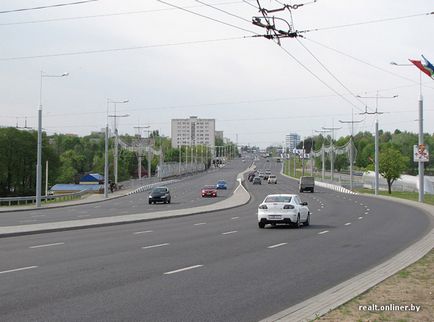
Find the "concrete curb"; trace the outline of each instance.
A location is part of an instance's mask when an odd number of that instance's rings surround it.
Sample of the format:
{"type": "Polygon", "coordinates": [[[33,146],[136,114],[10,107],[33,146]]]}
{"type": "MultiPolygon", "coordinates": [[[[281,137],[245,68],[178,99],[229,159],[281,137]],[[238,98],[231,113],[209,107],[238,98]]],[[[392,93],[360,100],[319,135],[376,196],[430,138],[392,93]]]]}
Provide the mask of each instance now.
{"type": "Polygon", "coordinates": [[[235,208],[247,204],[250,200],[251,196],[242,184],[244,174],[250,170],[250,168],[236,176],[239,185],[234,191],[231,197],[213,204],[192,208],[172,210],[163,212],[163,211],[151,213],[137,214],[96,218],[55,222],[51,223],[35,224],[16,226],[8,226],[0,227],[0,238],[50,232],[90,228],[107,226],[125,224],[149,221],[153,220],[187,216],[206,213],[235,208]]]}
{"type": "MultiPolygon", "coordinates": [[[[337,285],[309,299],[295,305],[285,310],[271,316],[260,322],[279,321],[311,321],[323,315],[354,298],[406,267],[417,261],[427,254],[434,246],[434,228],[418,241],[406,249],[390,259],[359,275],[337,285]]],[[[364,196],[396,202],[412,206],[422,210],[427,214],[434,217],[434,206],[396,198],[363,194],[364,196]]]]}

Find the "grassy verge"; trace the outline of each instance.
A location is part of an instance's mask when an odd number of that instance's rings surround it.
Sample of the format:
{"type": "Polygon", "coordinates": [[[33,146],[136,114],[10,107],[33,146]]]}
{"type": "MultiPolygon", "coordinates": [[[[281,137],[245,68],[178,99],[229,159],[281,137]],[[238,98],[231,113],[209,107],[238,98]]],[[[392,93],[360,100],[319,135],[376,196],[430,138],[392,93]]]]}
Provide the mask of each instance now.
{"type": "MultiPolygon", "coordinates": [[[[379,194],[381,195],[388,196],[405,199],[414,201],[418,201],[418,192],[410,192],[392,191],[392,194],[390,194],[386,191],[381,191],[380,189],[379,194]]],[[[424,198],[424,202],[428,204],[434,205],[434,195],[426,194],[425,194],[424,198]]],[[[365,189],[358,189],[354,191],[361,193],[373,194],[375,192],[371,189],[367,189],[363,188],[365,189]]]]}
{"type": "Polygon", "coordinates": [[[359,322],[370,321],[411,322],[434,321],[434,250],[431,250],[427,255],[417,262],[402,270],[364,293],[323,316],[316,319],[314,321],[352,321],[359,322]],[[419,312],[413,311],[381,310],[381,306],[389,305],[390,308],[395,308],[402,305],[410,305],[420,306],[419,312]],[[377,304],[379,310],[369,310],[370,306],[377,304]]]}

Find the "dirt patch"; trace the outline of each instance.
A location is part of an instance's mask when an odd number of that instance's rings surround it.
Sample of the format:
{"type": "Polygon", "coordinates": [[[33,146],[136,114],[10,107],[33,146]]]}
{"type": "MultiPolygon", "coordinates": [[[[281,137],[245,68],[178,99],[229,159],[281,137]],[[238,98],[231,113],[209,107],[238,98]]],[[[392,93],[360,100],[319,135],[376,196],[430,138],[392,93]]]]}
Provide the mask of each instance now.
{"type": "Polygon", "coordinates": [[[357,297],[323,316],[314,321],[367,322],[385,321],[396,322],[434,322],[434,250],[431,250],[427,255],[417,262],[404,269],[357,297]],[[403,306],[408,306],[413,311],[404,311],[403,306]],[[419,312],[416,312],[416,306],[420,306],[419,312]]]}

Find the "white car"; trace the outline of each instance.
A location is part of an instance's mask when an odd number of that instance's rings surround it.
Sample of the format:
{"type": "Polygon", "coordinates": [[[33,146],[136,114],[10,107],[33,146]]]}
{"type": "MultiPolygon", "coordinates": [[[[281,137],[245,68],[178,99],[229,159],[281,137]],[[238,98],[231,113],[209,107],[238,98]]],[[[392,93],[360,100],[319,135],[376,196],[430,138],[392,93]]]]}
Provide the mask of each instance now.
{"type": "Polygon", "coordinates": [[[272,184],[277,184],[277,179],[276,175],[269,175],[268,180],[268,184],[274,183],[272,184]]]}
{"type": "Polygon", "coordinates": [[[298,229],[302,223],[304,227],[310,225],[310,212],[306,202],[302,202],[299,196],[294,194],[273,194],[267,196],[258,208],[258,224],[259,228],[264,228],[266,224],[270,224],[274,226],[277,224],[289,224],[298,229]]]}

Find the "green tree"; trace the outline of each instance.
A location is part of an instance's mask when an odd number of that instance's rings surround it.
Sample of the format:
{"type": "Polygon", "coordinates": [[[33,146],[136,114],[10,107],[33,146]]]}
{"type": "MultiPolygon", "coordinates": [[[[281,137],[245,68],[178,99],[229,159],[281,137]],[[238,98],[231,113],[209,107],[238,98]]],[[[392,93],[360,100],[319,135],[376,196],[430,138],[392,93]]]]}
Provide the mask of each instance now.
{"type": "Polygon", "coordinates": [[[401,155],[400,151],[394,148],[388,147],[383,148],[379,155],[379,173],[386,179],[388,186],[388,191],[391,195],[391,187],[395,180],[398,179],[406,168],[406,164],[408,163],[408,157],[401,155]]]}

